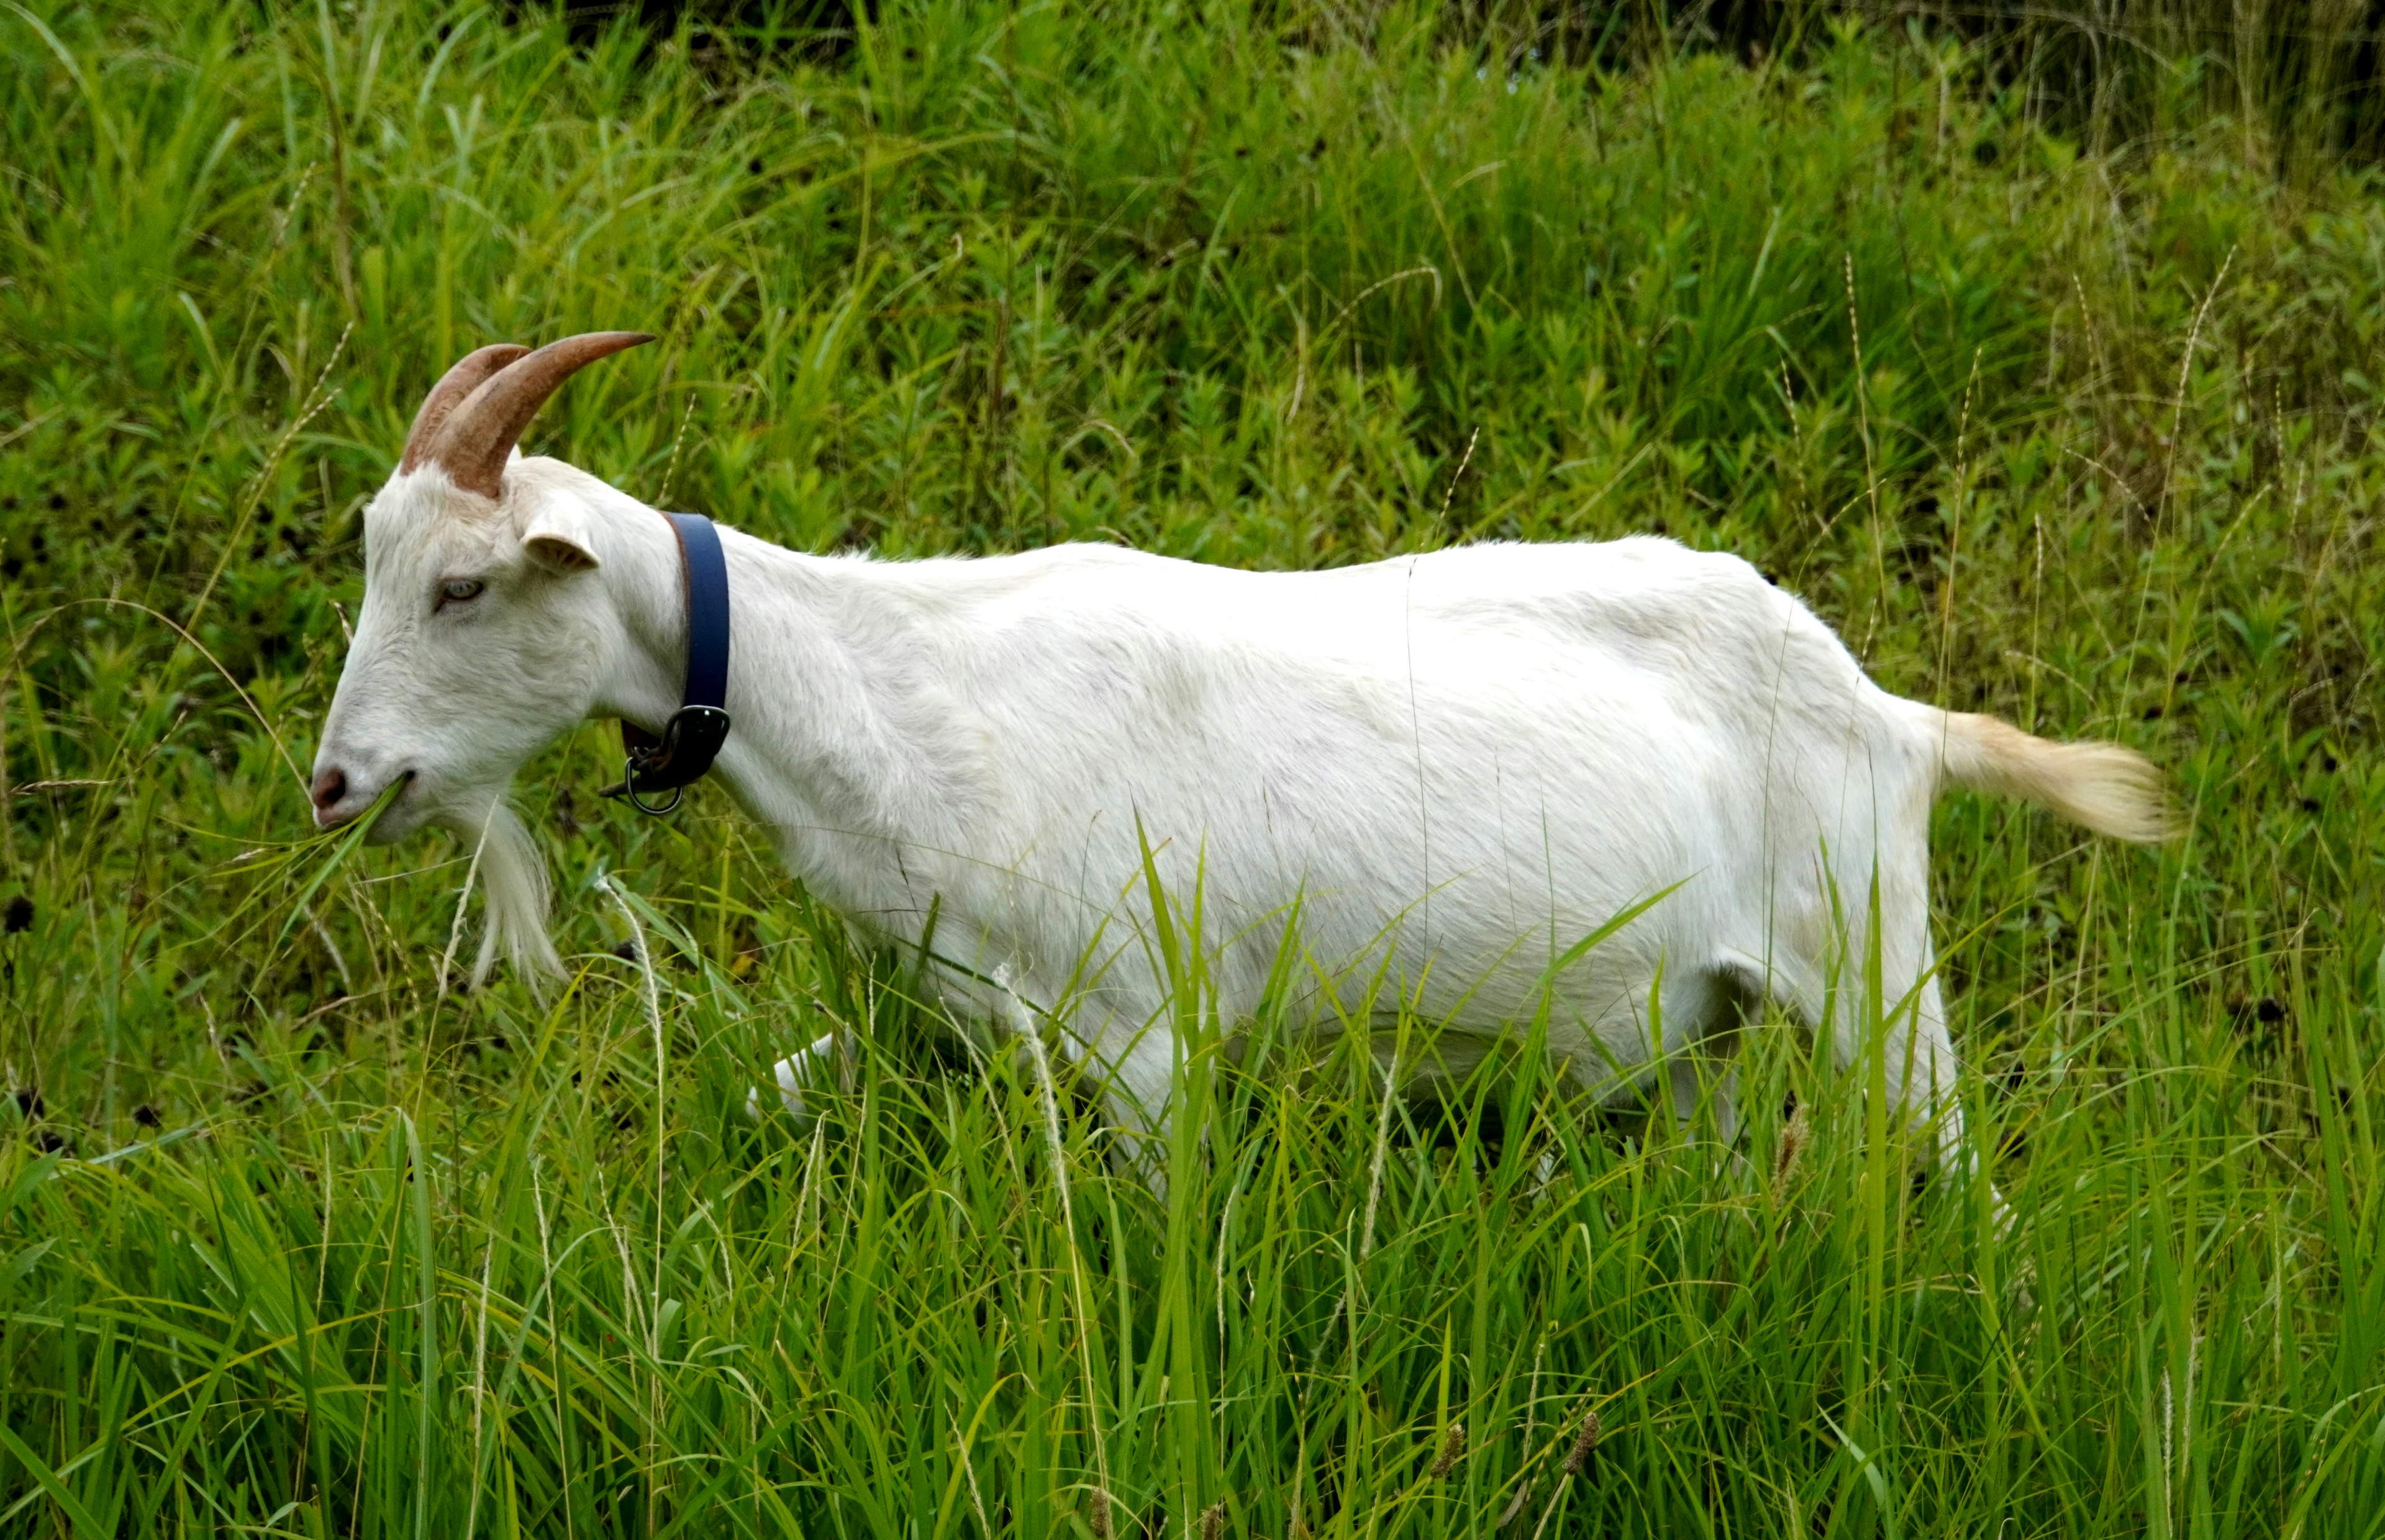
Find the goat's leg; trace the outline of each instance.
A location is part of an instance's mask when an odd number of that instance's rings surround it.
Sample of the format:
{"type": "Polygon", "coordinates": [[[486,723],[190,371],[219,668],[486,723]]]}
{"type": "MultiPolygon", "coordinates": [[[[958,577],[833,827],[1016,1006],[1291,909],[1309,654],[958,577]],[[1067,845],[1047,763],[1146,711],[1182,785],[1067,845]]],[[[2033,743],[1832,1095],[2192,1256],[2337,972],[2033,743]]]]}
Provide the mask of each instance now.
{"type": "MultiPolygon", "coordinates": [[[[1924,905],[1884,905],[1879,930],[1880,1003],[1887,1020],[1869,1021],[1860,966],[1842,971],[1834,1049],[1839,1068],[1849,1069],[1872,1049],[1872,1037],[1878,1036],[1891,1116],[1928,1123],[1934,1133],[1933,1161],[1941,1172],[1959,1170],[1969,1177],[1985,1179],[1978,1149],[1970,1138],[1959,1094],[1959,1060],[1946,1025],[1924,905]]],[[[2008,1224],[2008,1208],[1991,1179],[1987,1192],[1998,1228],[2008,1224]]]]}
{"type": "Polygon", "coordinates": [[[1892,1106],[1933,1122],[1936,1135],[1936,1161],[1941,1172],[1959,1170],[1969,1178],[1985,1181],[1992,1213],[1999,1233],[2010,1227],[2010,1210],[1999,1188],[1985,1173],[1977,1142],[1970,1136],[1958,1092],[1958,1060],[1944,1022],[1940,985],[1933,974],[1910,986],[1913,1000],[1911,1024],[1902,1046],[1893,1033],[1889,1040],[1892,1106]],[[1897,1074],[1902,1062],[1910,1062],[1911,1071],[1900,1080],[1897,1074]]]}
{"type": "Polygon", "coordinates": [[[1667,1052],[1664,1069],[1677,1138],[1695,1138],[1701,1101],[1710,1108],[1718,1162],[1737,1182],[1745,1183],[1751,1171],[1739,1148],[1739,1039],[1743,1019],[1743,1003],[1729,976],[1709,973],[1684,977],[1685,987],[1677,990],[1667,982],[1669,1022],[1686,1027],[1685,1038],[1667,1052]]]}
{"type": "Polygon", "coordinates": [[[1661,986],[1663,1040],[1659,1046],[1677,1132],[1686,1136],[1693,1125],[1701,1100],[1710,1101],[1717,1138],[1726,1149],[1736,1143],[1739,1127],[1736,1101],[1738,1035],[1744,1020],[1745,1003],[1735,978],[1729,970],[1687,969],[1667,975],[1661,986]]]}
{"type": "MultiPolygon", "coordinates": [[[[1926,912],[1916,903],[1908,915],[1888,911],[1882,915],[1880,973],[1884,1021],[1871,1021],[1864,1000],[1862,951],[1849,949],[1834,969],[1824,958],[1774,954],[1762,963],[1753,949],[1724,960],[1723,969],[1752,1001],[1767,999],[1816,1031],[1830,1028],[1832,1058],[1841,1073],[1856,1066],[1879,1040],[1889,1111],[1893,1117],[1928,1120],[1935,1129],[1931,1157],[1940,1168],[1980,1175],[1980,1161],[1970,1141],[1958,1095],[1959,1061],[1947,1029],[1927,926],[1926,912]]],[[[1991,1204],[2000,1225],[2007,1219],[2004,1200],[1990,1183],[1991,1204]]]]}
{"type": "Polygon", "coordinates": [[[1925,910],[1919,902],[1896,902],[1883,893],[1878,935],[1880,1019],[1875,1019],[1866,978],[1874,962],[1864,954],[1861,930],[1854,928],[1839,979],[1835,1010],[1834,1061],[1841,1071],[1850,1070],[1879,1052],[1891,1117],[1933,1123],[1941,1162],[1960,1159],[1965,1149],[1965,1117],[1957,1097],[1958,1060],[1946,1027],[1925,910]]]}
{"type": "MultiPolygon", "coordinates": [[[[1111,1150],[1115,1161],[1134,1170],[1164,1202],[1166,1194],[1166,1147],[1173,1124],[1174,1036],[1162,1018],[1141,1023],[1100,997],[1080,997],[1056,1012],[1057,1032],[1051,1036],[1076,1071],[1094,1081],[1117,1137],[1111,1150]]],[[[996,1005],[1031,1074],[1043,1082],[1038,1093],[1046,1098],[1046,1116],[1057,1117],[1060,1100],[1053,1064],[1035,1015],[1005,967],[993,975],[1004,995],[996,1005]]]]}
{"type": "Polygon", "coordinates": [[[1164,1203],[1167,1193],[1168,1149],[1174,1121],[1175,1050],[1173,1032],[1164,1020],[1143,1024],[1131,1023],[1114,1012],[1103,1012],[1095,1030],[1080,1037],[1072,1034],[1070,1046],[1082,1069],[1096,1079],[1115,1134],[1113,1159],[1138,1174],[1164,1203]]]}
{"type": "Polygon", "coordinates": [[[1726,1148],[1736,1144],[1739,1127],[1736,1101],[1738,1074],[1736,1057],[1727,1046],[1710,1047],[1704,1041],[1668,1054],[1666,1068],[1676,1128],[1686,1135],[1695,1119],[1700,1099],[1710,1097],[1717,1137],[1726,1148]]]}
{"type": "MultiPolygon", "coordinates": [[[[835,1071],[843,1052],[843,1035],[831,1032],[774,1065],[774,1077],[780,1100],[790,1117],[806,1127],[817,1120],[817,1112],[806,1099],[806,1095],[818,1082],[819,1075],[835,1071]]],[[[748,1116],[759,1121],[761,1090],[749,1091],[746,1106],[748,1116]]]]}

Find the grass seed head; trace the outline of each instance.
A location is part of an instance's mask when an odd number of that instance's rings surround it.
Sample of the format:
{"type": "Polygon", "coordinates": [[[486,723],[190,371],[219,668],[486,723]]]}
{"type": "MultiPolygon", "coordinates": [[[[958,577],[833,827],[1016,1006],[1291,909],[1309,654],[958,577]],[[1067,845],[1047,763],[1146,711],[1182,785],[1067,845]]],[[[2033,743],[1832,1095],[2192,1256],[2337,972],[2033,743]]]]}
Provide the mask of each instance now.
{"type": "Polygon", "coordinates": [[[1430,1472],[1430,1479],[1436,1481],[1445,1478],[1463,1458],[1466,1450],[1466,1432],[1463,1422],[1452,1424],[1445,1436],[1439,1453],[1430,1472]]]}
{"type": "Polygon", "coordinates": [[[1779,1140],[1773,1181],[1776,1190],[1784,1189],[1795,1173],[1798,1162],[1810,1138],[1810,1124],[1805,1105],[1801,1101],[1782,1129],[1779,1140]]]}
{"type": "Polygon", "coordinates": [[[1587,1416],[1577,1437],[1560,1467],[1561,1474],[1567,1478],[1578,1476],[1585,1471],[1592,1458],[1601,1434],[1601,1418],[1594,1409],[1587,1416]]]}

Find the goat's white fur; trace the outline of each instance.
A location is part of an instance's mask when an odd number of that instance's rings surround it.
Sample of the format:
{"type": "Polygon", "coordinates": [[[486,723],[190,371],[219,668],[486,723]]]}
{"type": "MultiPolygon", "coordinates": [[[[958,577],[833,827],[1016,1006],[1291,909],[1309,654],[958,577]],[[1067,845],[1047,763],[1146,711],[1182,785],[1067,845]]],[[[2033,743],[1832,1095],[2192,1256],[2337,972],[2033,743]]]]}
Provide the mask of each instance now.
{"type": "MultiPolygon", "coordinates": [[[[1743,562],[1647,537],[1600,544],[1485,544],[1334,571],[1253,574],[1087,544],[997,558],[894,562],[802,555],[724,528],[733,620],[730,735],[715,774],[812,891],[869,936],[915,946],[931,912],[941,988],[955,1010],[1000,1024],[1023,1001],[1050,1014],[1109,1082],[1123,1122],[1164,1124],[1174,1060],[1164,982],[1148,958],[1147,849],[1167,891],[1201,898],[1217,1004],[1229,1021],[1254,1010],[1295,914],[1316,1016],[1400,1004],[1480,1044],[1532,1017],[1552,958],[1631,903],[1675,890],[1555,978],[1549,1045],[1595,1083],[1618,1087],[1667,1061],[1681,1098],[1685,1058],[1752,998],[1772,996],[1806,1020],[1841,1023],[1840,1056],[1854,1052],[1855,1010],[1825,1011],[1838,962],[1862,956],[1874,891],[1887,1001],[1904,1004],[1887,1049],[1908,1098],[1940,1103],[1954,1073],[1931,961],[1926,840],[1930,802],[1943,782],[2032,798],[2119,838],[2159,838],[2165,815],[2156,776],[2139,755],[2110,744],[2053,744],[1988,717],[1946,713],[1879,690],[1825,624],[1743,562]]],[[[413,778],[375,833],[386,840],[431,820],[487,840],[488,964],[500,940],[526,969],[554,971],[535,847],[510,812],[490,809],[530,757],[584,717],[625,717],[656,728],[677,704],[685,646],[680,556],[668,523],[646,505],[559,461],[516,457],[497,502],[455,487],[436,464],[393,477],[367,513],[368,593],[317,765],[343,771],[348,793],[322,819],[351,817],[403,773],[413,778]],[[479,598],[437,607],[443,580],[481,580],[479,598]]],[[[780,1067],[791,1109],[830,1042],[780,1067]]]]}

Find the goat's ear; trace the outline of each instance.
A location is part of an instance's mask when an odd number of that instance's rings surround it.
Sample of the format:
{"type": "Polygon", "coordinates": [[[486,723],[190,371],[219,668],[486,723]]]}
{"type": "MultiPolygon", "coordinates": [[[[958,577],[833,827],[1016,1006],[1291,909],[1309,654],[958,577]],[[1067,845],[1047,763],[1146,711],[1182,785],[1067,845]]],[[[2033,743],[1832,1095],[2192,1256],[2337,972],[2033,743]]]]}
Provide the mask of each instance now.
{"type": "Polygon", "coordinates": [[[521,534],[524,550],[533,562],[551,572],[561,574],[595,570],[600,565],[589,536],[586,518],[578,509],[547,505],[531,514],[521,534]]]}

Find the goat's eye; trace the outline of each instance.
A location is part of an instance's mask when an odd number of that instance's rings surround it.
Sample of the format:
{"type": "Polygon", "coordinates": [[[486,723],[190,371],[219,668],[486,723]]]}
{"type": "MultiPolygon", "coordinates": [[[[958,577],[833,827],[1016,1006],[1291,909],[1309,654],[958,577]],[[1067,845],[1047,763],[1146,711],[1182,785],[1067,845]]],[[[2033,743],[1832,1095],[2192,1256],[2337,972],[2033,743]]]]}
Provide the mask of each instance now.
{"type": "Polygon", "coordinates": [[[450,578],[441,585],[441,603],[462,602],[474,599],[483,591],[484,584],[478,580],[467,578],[450,578]]]}

